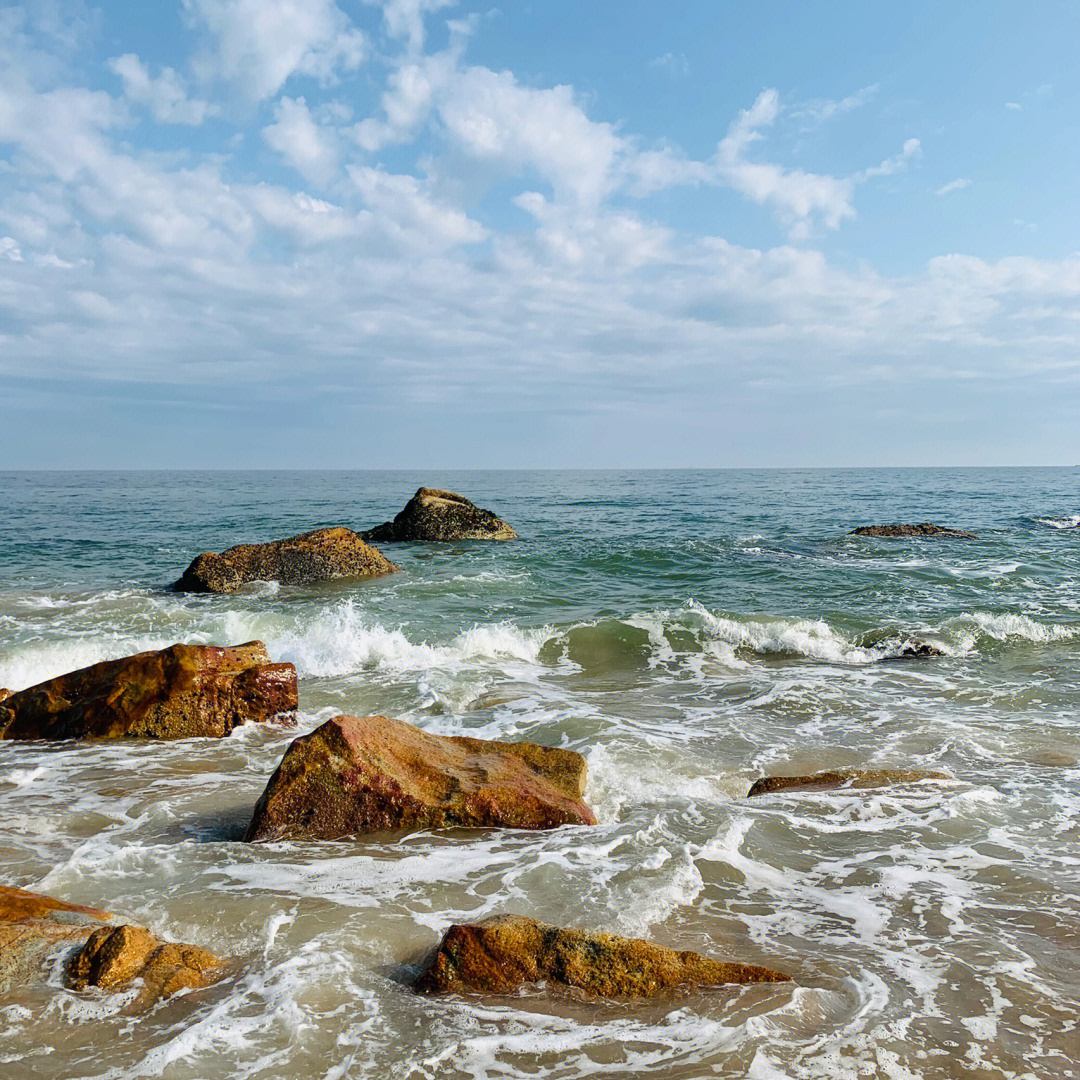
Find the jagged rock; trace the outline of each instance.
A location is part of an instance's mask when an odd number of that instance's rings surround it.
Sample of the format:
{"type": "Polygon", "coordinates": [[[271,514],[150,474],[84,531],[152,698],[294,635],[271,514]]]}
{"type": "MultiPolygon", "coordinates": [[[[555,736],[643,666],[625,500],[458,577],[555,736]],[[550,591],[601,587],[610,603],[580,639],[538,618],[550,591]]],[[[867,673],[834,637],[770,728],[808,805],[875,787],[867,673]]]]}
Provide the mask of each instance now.
{"type": "Polygon", "coordinates": [[[965,531],[948,528],[928,522],[916,524],[902,524],[867,526],[855,528],[850,535],[892,538],[915,537],[947,537],[965,539],[979,539],[976,535],[965,531]]]}
{"type": "Polygon", "coordinates": [[[332,839],[379,830],[444,828],[457,826],[544,829],[567,824],[595,824],[595,816],[582,799],[586,775],[585,758],[572,751],[525,742],[515,743],[432,735],[402,721],[380,716],[361,718],[339,715],[291,744],[257,804],[245,839],[250,841],[284,839],[332,839]]]}
{"type": "Polygon", "coordinates": [[[497,540],[515,540],[517,535],[513,528],[490,511],[476,507],[471,501],[453,492],[421,487],[394,519],[361,534],[365,540],[376,542],[415,541],[497,540]]]}
{"type": "Polygon", "coordinates": [[[261,641],[230,647],[176,644],[167,648],[100,663],[58,677],[16,693],[0,703],[0,739],[49,739],[139,737],[169,739],[188,737],[224,737],[241,723],[266,721],[278,715],[293,712],[297,706],[297,676],[293,664],[272,664],[261,641]]]}
{"type": "Polygon", "coordinates": [[[9,689],[5,688],[0,688],[0,703],[1,703],[11,697],[13,692],[9,689]]]}
{"type": "Polygon", "coordinates": [[[66,967],[66,984],[77,991],[93,985],[107,992],[126,989],[136,977],[143,982],[133,1006],[142,1007],[182,989],[208,985],[221,971],[224,963],[212,954],[195,946],[162,942],[144,928],[119,924],[115,916],[103,910],[71,904],[47,896],[0,885],[0,993],[9,994],[19,988],[45,982],[56,961],[69,949],[76,948],[66,967]]]}
{"type": "Polygon", "coordinates": [[[282,540],[259,544],[237,545],[221,553],[208,552],[197,556],[174,586],[178,591],[230,593],[251,581],[275,581],[288,585],[300,585],[335,579],[373,576],[396,572],[399,568],[366,542],[361,535],[344,526],[319,529],[282,540]]]}
{"type": "Polygon", "coordinates": [[[883,657],[886,660],[941,657],[946,655],[941,647],[920,638],[912,638],[902,642],[896,653],[883,657]]]}
{"type": "Polygon", "coordinates": [[[506,915],[487,918],[477,923],[451,926],[414,987],[423,993],[474,992],[505,994],[524,984],[546,981],[571,986],[602,997],[642,997],[686,985],[708,986],[733,983],[790,981],[790,976],[761,966],[714,960],[693,952],[672,950],[643,940],[621,937],[606,933],[553,927],[523,916],[506,915]]]}
{"type": "Polygon", "coordinates": [[[808,775],[763,777],[754,782],[749,789],[747,798],[781,791],[822,790],[843,788],[858,789],[871,788],[895,784],[913,783],[924,780],[951,780],[951,776],[944,772],[914,769],[840,769],[820,772],[808,775]]]}

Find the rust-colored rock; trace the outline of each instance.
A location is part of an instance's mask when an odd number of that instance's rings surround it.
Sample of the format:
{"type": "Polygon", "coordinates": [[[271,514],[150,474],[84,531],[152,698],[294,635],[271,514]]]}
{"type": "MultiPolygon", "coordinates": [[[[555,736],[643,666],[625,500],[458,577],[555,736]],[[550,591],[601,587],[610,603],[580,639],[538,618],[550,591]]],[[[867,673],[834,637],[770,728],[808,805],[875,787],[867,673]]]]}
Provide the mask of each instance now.
{"type": "Polygon", "coordinates": [[[230,593],[251,581],[275,581],[288,585],[302,585],[335,579],[366,577],[396,572],[399,568],[366,542],[360,534],[341,526],[319,529],[282,540],[258,544],[237,545],[221,553],[207,552],[196,557],[174,586],[178,591],[230,593]]]}
{"type": "Polygon", "coordinates": [[[859,527],[853,530],[851,535],[890,538],[919,537],[947,537],[963,539],[978,539],[975,535],[969,532],[945,527],[929,522],[925,522],[917,524],[897,524],[859,527]]]}
{"type": "Polygon", "coordinates": [[[126,924],[96,929],[69,962],[67,980],[71,989],[82,990],[91,985],[107,992],[125,991],[137,978],[142,984],[134,1005],[141,1007],[185,989],[194,989],[208,986],[219,977],[225,964],[221,959],[208,951],[193,945],[163,942],[142,927],[126,924]]]}
{"type": "Polygon", "coordinates": [[[541,830],[567,824],[595,824],[595,816],[582,799],[586,775],[585,758],[572,751],[525,742],[514,743],[432,735],[402,721],[380,716],[361,718],[340,715],[292,742],[257,805],[245,840],[328,839],[381,830],[495,826],[541,830]]]}
{"type": "Polygon", "coordinates": [[[714,960],[690,951],[677,951],[642,940],[621,937],[606,933],[553,927],[521,915],[493,916],[476,924],[452,925],[414,987],[424,993],[474,992],[504,994],[522,985],[544,981],[561,984],[604,997],[626,998],[648,996],[686,985],[708,986],[737,983],[790,981],[789,976],[762,966],[714,960]]]}
{"type": "Polygon", "coordinates": [[[749,789],[747,798],[782,791],[821,790],[846,788],[863,789],[898,784],[914,783],[924,780],[951,780],[951,776],[945,772],[914,769],[843,769],[819,772],[807,775],[763,777],[754,782],[749,789]]]}
{"type": "Polygon", "coordinates": [[[0,688],[0,703],[1,703],[11,697],[13,692],[9,689],[5,688],[0,688]]]}
{"type": "Polygon", "coordinates": [[[421,487],[394,519],[363,533],[364,539],[375,542],[419,541],[494,540],[513,540],[518,536],[512,527],[489,510],[479,508],[463,496],[444,490],[421,487]]]}
{"type": "Polygon", "coordinates": [[[224,737],[241,723],[266,721],[279,714],[294,712],[297,706],[297,676],[293,664],[272,664],[261,641],[230,647],[176,644],[167,648],[100,663],[72,672],[11,695],[0,704],[0,739],[50,739],[139,737],[169,739],[188,737],[224,737]]]}

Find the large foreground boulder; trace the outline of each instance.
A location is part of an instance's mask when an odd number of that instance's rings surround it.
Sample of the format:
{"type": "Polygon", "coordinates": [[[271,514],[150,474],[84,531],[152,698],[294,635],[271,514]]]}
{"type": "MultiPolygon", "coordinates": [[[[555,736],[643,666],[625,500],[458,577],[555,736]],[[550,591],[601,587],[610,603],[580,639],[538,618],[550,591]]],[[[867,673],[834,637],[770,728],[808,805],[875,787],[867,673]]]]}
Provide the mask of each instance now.
{"type": "Polygon", "coordinates": [[[399,571],[398,567],[365,541],[360,534],[341,526],[315,530],[286,539],[266,543],[237,545],[221,553],[208,552],[197,556],[174,586],[178,591],[229,593],[252,581],[275,581],[288,585],[303,585],[334,579],[376,576],[399,571]]]}
{"type": "Polygon", "coordinates": [[[0,886],[0,996],[37,984],[43,985],[57,962],[67,953],[65,984],[76,991],[92,986],[107,992],[126,990],[138,979],[141,987],[132,1006],[142,1008],[181,989],[207,986],[223,973],[224,962],[206,950],[190,945],[162,942],[146,929],[123,923],[107,911],[71,904],[25,890],[0,886]]]}
{"type": "Polygon", "coordinates": [[[866,526],[853,529],[851,535],[890,538],[921,537],[947,537],[963,539],[977,539],[977,535],[964,531],[945,527],[929,522],[916,524],[901,524],[866,526]]]}
{"type": "Polygon", "coordinates": [[[458,827],[505,827],[542,830],[566,824],[595,824],[595,816],[582,799],[586,776],[586,760],[572,751],[525,742],[515,743],[432,735],[402,721],[382,716],[364,717],[338,716],[291,744],[257,804],[245,839],[251,841],[286,839],[334,839],[372,831],[458,827]]]}
{"type": "Polygon", "coordinates": [[[761,966],[719,961],[688,951],[677,951],[645,941],[605,933],[559,928],[522,916],[508,915],[489,917],[475,924],[452,925],[415,986],[418,991],[428,993],[464,992],[507,993],[522,985],[544,981],[571,986],[602,997],[642,997],[686,985],[708,986],[735,983],[790,981],[789,976],[761,966]]]}
{"type": "Polygon", "coordinates": [[[870,769],[845,769],[824,771],[806,775],[763,777],[753,783],[749,789],[747,798],[782,791],[795,791],[844,789],[865,789],[897,784],[913,783],[925,780],[951,780],[952,776],[943,772],[930,770],[874,768],[870,769]]]}
{"type": "Polygon", "coordinates": [[[421,487],[394,519],[361,534],[366,541],[378,542],[417,541],[498,540],[513,540],[518,536],[512,527],[489,510],[479,508],[463,496],[448,491],[421,487]]]}
{"type": "Polygon", "coordinates": [[[164,649],[99,663],[58,677],[12,695],[0,703],[0,739],[53,739],[137,737],[168,739],[191,737],[224,737],[245,722],[263,722],[297,708],[297,675],[293,664],[272,664],[261,641],[231,647],[177,644],[164,649]]]}

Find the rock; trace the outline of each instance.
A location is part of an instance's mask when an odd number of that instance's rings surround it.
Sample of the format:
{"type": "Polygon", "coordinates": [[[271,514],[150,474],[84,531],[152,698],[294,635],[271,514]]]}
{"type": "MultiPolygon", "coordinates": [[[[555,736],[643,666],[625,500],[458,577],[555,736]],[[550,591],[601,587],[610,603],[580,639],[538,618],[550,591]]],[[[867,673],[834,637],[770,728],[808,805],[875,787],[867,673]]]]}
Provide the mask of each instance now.
{"type": "Polygon", "coordinates": [[[941,647],[920,638],[912,638],[901,642],[896,653],[883,657],[884,660],[941,657],[945,655],[941,647]]]}
{"type": "Polygon", "coordinates": [[[379,830],[493,826],[544,830],[566,824],[595,824],[595,816],[582,799],[586,775],[585,758],[572,751],[535,745],[432,735],[401,721],[381,716],[361,718],[339,715],[291,744],[257,804],[245,839],[251,841],[286,839],[332,839],[379,830]]]}
{"type": "Polygon", "coordinates": [[[641,997],[688,985],[709,986],[733,983],[790,981],[789,976],[762,966],[718,961],[687,951],[676,951],[643,940],[551,926],[523,916],[505,915],[487,918],[475,924],[452,925],[414,987],[422,993],[444,993],[469,991],[504,994],[522,985],[544,980],[580,989],[602,997],[641,997]]]}
{"type": "Polygon", "coordinates": [[[277,581],[287,585],[300,585],[335,579],[373,576],[396,572],[399,568],[366,542],[361,535],[341,526],[315,530],[286,539],[267,543],[237,545],[219,554],[208,552],[197,556],[174,586],[177,591],[231,593],[251,581],[277,581]]]}
{"type": "Polygon", "coordinates": [[[844,788],[861,789],[897,784],[913,783],[924,780],[952,780],[951,776],[945,772],[911,769],[840,769],[820,772],[808,775],[763,777],[754,782],[749,789],[747,798],[781,791],[804,790],[820,790],[844,788]]]}
{"type": "Polygon", "coordinates": [[[77,948],[67,963],[65,982],[71,989],[82,990],[91,985],[109,993],[127,988],[136,977],[143,982],[133,1006],[144,1007],[179,990],[209,985],[223,970],[223,960],[196,946],[163,942],[141,927],[117,924],[117,918],[106,911],[71,904],[25,890],[0,886],[0,994],[38,983],[44,984],[57,960],[68,949],[77,948]]]}
{"type": "Polygon", "coordinates": [[[16,693],[0,703],[0,739],[52,739],[138,737],[168,739],[188,737],[224,737],[241,723],[267,721],[278,715],[293,712],[297,706],[297,676],[293,664],[272,664],[261,641],[230,647],[176,644],[167,648],[100,663],[61,676],[16,693]]]}
{"type": "Polygon", "coordinates": [[[512,540],[518,537],[513,528],[490,511],[476,507],[471,501],[453,492],[421,487],[394,519],[361,534],[365,540],[376,542],[417,541],[496,540],[512,540]]]}
{"type": "Polygon", "coordinates": [[[974,534],[965,531],[948,528],[928,522],[917,524],[903,524],[868,526],[860,527],[853,530],[851,535],[892,538],[913,537],[947,537],[965,539],[979,539],[974,534]]]}
{"type": "Polygon", "coordinates": [[[9,689],[5,688],[0,688],[0,703],[1,703],[11,697],[13,692],[9,689]]]}

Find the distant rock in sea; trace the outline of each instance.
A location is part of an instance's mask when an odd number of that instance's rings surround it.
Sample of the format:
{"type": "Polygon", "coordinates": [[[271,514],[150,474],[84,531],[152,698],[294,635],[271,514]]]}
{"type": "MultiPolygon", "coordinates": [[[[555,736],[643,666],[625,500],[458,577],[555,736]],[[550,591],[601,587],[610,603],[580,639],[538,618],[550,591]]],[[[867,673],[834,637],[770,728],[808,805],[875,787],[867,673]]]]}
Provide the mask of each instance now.
{"type": "Polygon", "coordinates": [[[394,519],[361,534],[366,541],[378,542],[419,541],[498,540],[512,540],[518,537],[513,528],[490,511],[479,508],[466,498],[453,492],[421,487],[394,519]]]}
{"type": "Polygon", "coordinates": [[[861,789],[918,782],[924,780],[953,780],[949,774],[938,771],[907,769],[872,768],[868,769],[847,769],[824,771],[808,775],[764,777],[754,782],[748,791],[747,798],[784,791],[828,790],[833,789],[861,789]]]}
{"type": "Polygon", "coordinates": [[[978,539],[977,535],[964,531],[945,527],[929,522],[916,524],[901,524],[866,526],[853,529],[851,535],[891,538],[920,537],[948,537],[962,539],[978,539]]]}
{"type": "Polygon", "coordinates": [[[139,991],[132,1007],[143,1008],[182,989],[205,987],[222,975],[225,962],[208,951],[195,946],[161,941],[145,928],[123,923],[107,911],[68,903],[22,889],[0,886],[0,994],[9,995],[27,986],[45,985],[56,961],[65,951],[78,947],[66,963],[65,983],[70,989],[83,990],[92,986],[109,993],[126,990],[139,980],[139,991]]]}
{"type": "Polygon", "coordinates": [[[239,724],[267,721],[278,715],[294,712],[297,706],[297,674],[292,663],[271,664],[265,646],[259,641],[231,647],[179,644],[97,664],[55,678],[13,694],[0,702],[0,739],[54,739],[135,737],[165,739],[228,736],[239,724]]]}
{"type": "Polygon", "coordinates": [[[304,585],[333,579],[363,577],[392,573],[400,569],[351,529],[339,526],[319,529],[281,540],[258,544],[237,545],[221,553],[207,552],[196,557],[174,586],[178,591],[229,593],[252,581],[275,581],[288,585],[304,585]]]}
{"type": "Polygon", "coordinates": [[[586,760],[576,752],[524,742],[516,743],[432,735],[400,720],[379,716],[361,718],[339,715],[291,744],[257,804],[245,839],[251,841],[286,839],[333,839],[375,831],[456,827],[505,827],[523,829],[545,829],[567,824],[593,825],[597,820],[582,798],[586,776],[586,760]]]}
{"type": "Polygon", "coordinates": [[[653,995],[679,987],[790,981],[790,976],[762,966],[720,961],[689,951],[677,951],[645,941],[603,933],[553,927],[516,914],[490,917],[476,923],[451,926],[414,987],[422,993],[476,992],[505,995],[523,985],[545,981],[571,987],[602,997],[629,998],[653,995]]]}

